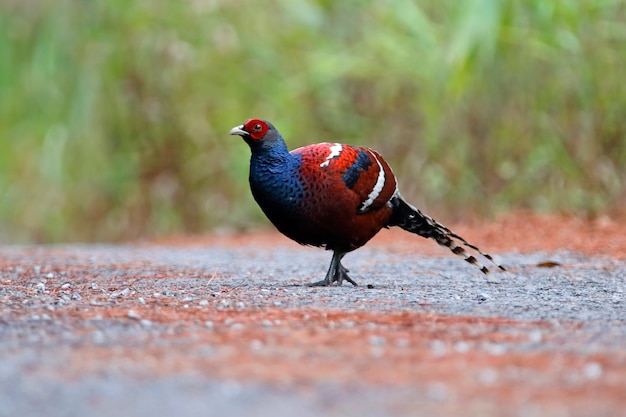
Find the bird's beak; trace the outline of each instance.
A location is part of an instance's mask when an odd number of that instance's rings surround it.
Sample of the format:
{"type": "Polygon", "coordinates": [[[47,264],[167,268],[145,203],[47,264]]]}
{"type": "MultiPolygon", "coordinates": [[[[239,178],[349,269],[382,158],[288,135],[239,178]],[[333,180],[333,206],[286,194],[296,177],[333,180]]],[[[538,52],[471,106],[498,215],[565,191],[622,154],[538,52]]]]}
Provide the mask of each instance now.
{"type": "Polygon", "coordinates": [[[244,130],[244,125],[242,125],[234,127],[230,130],[229,135],[231,135],[248,136],[249,134],[248,132],[244,130]]]}

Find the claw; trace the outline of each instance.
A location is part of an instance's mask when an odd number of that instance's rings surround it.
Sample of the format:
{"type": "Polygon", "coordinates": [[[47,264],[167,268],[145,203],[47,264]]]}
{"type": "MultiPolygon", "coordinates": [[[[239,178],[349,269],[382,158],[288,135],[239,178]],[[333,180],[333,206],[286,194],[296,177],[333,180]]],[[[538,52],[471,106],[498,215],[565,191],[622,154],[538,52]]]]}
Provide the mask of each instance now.
{"type": "Polygon", "coordinates": [[[336,286],[341,286],[344,280],[350,283],[355,286],[358,286],[358,284],[348,276],[348,270],[341,264],[341,260],[345,254],[345,253],[338,252],[334,251],[330,266],[325,278],[323,280],[314,282],[307,285],[311,287],[318,286],[328,286],[332,285],[336,282],[336,286]]]}
{"type": "Polygon", "coordinates": [[[330,286],[332,284],[325,279],[319,281],[308,283],[307,286],[312,287],[330,286]]]}

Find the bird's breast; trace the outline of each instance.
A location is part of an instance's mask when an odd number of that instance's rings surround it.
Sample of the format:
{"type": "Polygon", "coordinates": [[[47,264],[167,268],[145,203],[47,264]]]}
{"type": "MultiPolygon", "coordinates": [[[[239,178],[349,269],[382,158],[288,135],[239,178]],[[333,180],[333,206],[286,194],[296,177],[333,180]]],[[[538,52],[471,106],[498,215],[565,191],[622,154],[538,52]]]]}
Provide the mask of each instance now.
{"type": "Polygon", "coordinates": [[[291,156],[284,158],[262,158],[253,156],[251,160],[249,181],[252,193],[255,199],[268,218],[274,223],[284,216],[293,217],[300,209],[305,193],[305,189],[303,183],[298,175],[299,158],[291,156]]]}

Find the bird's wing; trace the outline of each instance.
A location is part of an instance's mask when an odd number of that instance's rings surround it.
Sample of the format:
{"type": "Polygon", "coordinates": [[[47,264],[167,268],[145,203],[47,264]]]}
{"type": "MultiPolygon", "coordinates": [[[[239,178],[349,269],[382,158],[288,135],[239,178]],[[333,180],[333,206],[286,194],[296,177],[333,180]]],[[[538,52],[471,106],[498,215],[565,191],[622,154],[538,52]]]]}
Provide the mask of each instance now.
{"type": "Polygon", "coordinates": [[[317,180],[331,181],[343,189],[337,191],[353,193],[358,204],[356,211],[362,213],[385,205],[397,191],[396,179],[391,169],[382,156],[372,149],[336,143],[321,143],[296,149],[292,153],[302,155],[302,161],[301,172],[304,178],[312,181],[317,180]]]}

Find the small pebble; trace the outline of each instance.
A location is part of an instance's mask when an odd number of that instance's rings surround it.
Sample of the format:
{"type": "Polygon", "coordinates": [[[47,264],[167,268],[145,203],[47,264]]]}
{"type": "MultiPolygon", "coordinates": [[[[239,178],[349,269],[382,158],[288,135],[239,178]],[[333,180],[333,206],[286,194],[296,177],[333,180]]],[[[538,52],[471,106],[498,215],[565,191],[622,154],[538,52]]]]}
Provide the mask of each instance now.
{"type": "Polygon", "coordinates": [[[141,318],[141,317],[138,313],[131,309],[131,310],[128,311],[127,316],[130,319],[135,319],[137,320],[141,318]]]}
{"type": "Polygon", "coordinates": [[[46,292],[45,291],[45,284],[42,282],[40,282],[36,284],[36,288],[37,292],[42,293],[46,292]]]}
{"type": "Polygon", "coordinates": [[[143,305],[147,304],[146,303],[143,297],[139,297],[137,301],[141,304],[143,305]]]}
{"type": "Polygon", "coordinates": [[[583,367],[583,373],[587,379],[594,380],[595,380],[601,377],[603,373],[603,369],[601,365],[596,362],[592,362],[587,364],[583,367]]]}
{"type": "Polygon", "coordinates": [[[125,296],[129,294],[130,293],[130,289],[129,288],[125,288],[125,289],[115,292],[110,295],[111,298],[116,298],[120,296],[125,296]]]}
{"type": "Polygon", "coordinates": [[[82,299],[81,295],[77,292],[76,292],[72,294],[71,297],[72,300],[78,300],[82,299]]]}
{"type": "Polygon", "coordinates": [[[539,343],[542,341],[543,335],[542,337],[542,332],[539,330],[534,330],[529,333],[529,340],[534,343],[539,343]]]}
{"type": "Polygon", "coordinates": [[[62,289],[68,289],[72,286],[68,283],[66,283],[62,285],[61,288],[62,289]]]}
{"type": "Polygon", "coordinates": [[[205,299],[198,302],[199,306],[205,306],[209,305],[209,301],[205,299]]]}

